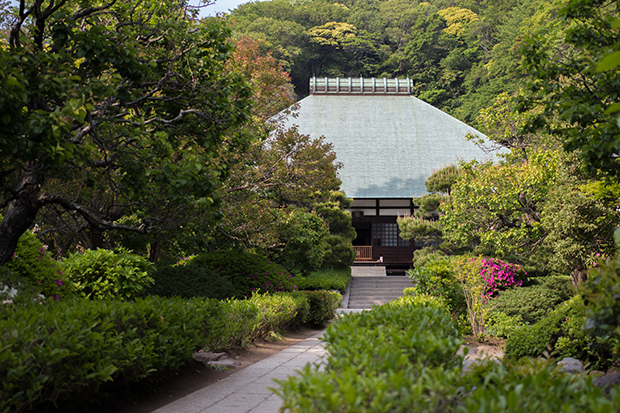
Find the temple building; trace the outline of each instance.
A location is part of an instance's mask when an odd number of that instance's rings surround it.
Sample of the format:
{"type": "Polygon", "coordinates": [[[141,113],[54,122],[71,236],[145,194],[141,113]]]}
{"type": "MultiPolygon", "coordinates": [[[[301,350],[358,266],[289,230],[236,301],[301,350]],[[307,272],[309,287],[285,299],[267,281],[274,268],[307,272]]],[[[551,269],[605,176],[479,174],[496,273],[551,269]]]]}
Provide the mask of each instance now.
{"type": "Polygon", "coordinates": [[[299,102],[298,117],[288,117],[285,122],[286,127],[296,125],[301,133],[316,137],[324,136],[327,141],[332,143],[338,160],[344,164],[339,176],[346,196],[354,200],[350,208],[357,237],[354,243],[357,253],[356,263],[383,262],[387,269],[411,266],[413,251],[421,246],[413,240],[403,240],[399,235],[397,217],[413,214],[416,208],[412,200],[427,193],[425,181],[434,172],[448,165],[475,159],[483,161],[491,157],[465,138],[467,134],[485,136],[466,124],[412,95],[412,79],[312,78],[310,82],[310,95],[299,102]]]}

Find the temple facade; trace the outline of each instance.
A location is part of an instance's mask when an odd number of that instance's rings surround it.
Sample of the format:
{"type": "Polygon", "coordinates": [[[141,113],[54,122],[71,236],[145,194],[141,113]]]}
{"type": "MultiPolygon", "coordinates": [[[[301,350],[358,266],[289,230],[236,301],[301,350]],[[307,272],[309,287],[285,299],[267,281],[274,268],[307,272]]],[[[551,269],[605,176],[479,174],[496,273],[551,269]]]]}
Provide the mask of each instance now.
{"type": "Polygon", "coordinates": [[[417,207],[412,199],[426,194],[425,180],[434,172],[448,165],[475,159],[485,161],[491,157],[465,138],[469,134],[485,137],[479,131],[412,95],[413,84],[411,79],[325,78],[312,78],[310,82],[310,95],[299,102],[297,116],[285,119],[285,126],[297,126],[300,132],[315,137],[322,136],[333,145],[337,158],[343,165],[340,176],[344,193],[354,200],[350,208],[357,237],[354,242],[358,264],[382,262],[389,268],[411,266],[413,250],[422,246],[414,240],[403,240],[399,235],[397,216],[412,215],[417,207]]]}

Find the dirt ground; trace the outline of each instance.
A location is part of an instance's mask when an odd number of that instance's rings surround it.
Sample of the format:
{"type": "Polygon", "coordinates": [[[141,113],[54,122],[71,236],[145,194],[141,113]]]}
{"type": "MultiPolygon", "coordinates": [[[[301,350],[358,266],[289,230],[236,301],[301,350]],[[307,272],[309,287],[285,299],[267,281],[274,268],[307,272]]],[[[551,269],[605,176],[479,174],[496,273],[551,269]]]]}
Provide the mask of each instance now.
{"type": "Polygon", "coordinates": [[[228,352],[230,356],[240,361],[241,365],[235,368],[222,371],[207,367],[197,362],[189,364],[174,375],[163,382],[158,384],[156,388],[133,389],[129,401],[127,396],[123,397],[123,401],[106,402],[106,407],[88,409],[90,413],[149,413],[163,406],[222,379],[290,346],[298,343],[320,331],[308,328],[303,328],[296,331],[286,332],[283,336],[283,340],[275,341],[259,341],[247,349],[228,352]]]}
{"type": "Polygon", "coordinates": [[[484,341],[480,342],[472,336],[466,336],[464,339],[464,343],[458,353],[462,352],[464,346],[469,347],[467,358],[491,358],[502,359],[504,355],[504,350],[505,340],[492,337],[486,337],[484,341]]]}

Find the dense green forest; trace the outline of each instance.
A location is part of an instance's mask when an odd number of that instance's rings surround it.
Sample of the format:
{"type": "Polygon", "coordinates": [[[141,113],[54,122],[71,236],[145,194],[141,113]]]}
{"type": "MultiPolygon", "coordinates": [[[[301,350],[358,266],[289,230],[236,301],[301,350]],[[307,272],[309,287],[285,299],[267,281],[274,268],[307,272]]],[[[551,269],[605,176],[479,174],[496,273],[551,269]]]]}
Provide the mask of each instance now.
{"type": "Polygon", "coordinates": [[[344,0],[338,3],[327,0],[303,1],[274,0],[241,5],[232,12],[234,34],[264,39],[268,48],[290,74],[297,93],[301,98],[308,93],[308,80],[313,76],[348,77],[407,77],[415,81],[415,96],[473,125],[480,109],[489,106],[493,98],[503,92],[514,92],[525,86],[529,75],[520,68],[522,45],[526,37],[540,31],[547,32],[549,36],[557,35],[564,25],[557,17],[557,7],[548,1],[532,0],[433,0],[429,1],[407,0],[344,0]]]}

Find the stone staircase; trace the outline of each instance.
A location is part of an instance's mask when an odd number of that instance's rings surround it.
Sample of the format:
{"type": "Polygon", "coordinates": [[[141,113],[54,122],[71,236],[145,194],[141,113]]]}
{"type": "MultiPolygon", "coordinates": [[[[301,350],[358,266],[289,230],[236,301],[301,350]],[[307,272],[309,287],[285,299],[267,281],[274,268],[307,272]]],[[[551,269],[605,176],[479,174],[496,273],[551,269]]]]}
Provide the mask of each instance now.
{"type": "Polygon", "coordinates": [[[375,277],[386,276],[386,266],[351,266],[351,277],[375,277]]]}
{"type": "Polygon", "coordinates": [[[404,289],[412,286],[412,282],[408,277],[402,276],[352,276],[348,290],[345,298],[347,302],[342,304],[344,308],[353,309],[370,309],[374,305],[380,305],[401,297],[404,289]]]}

